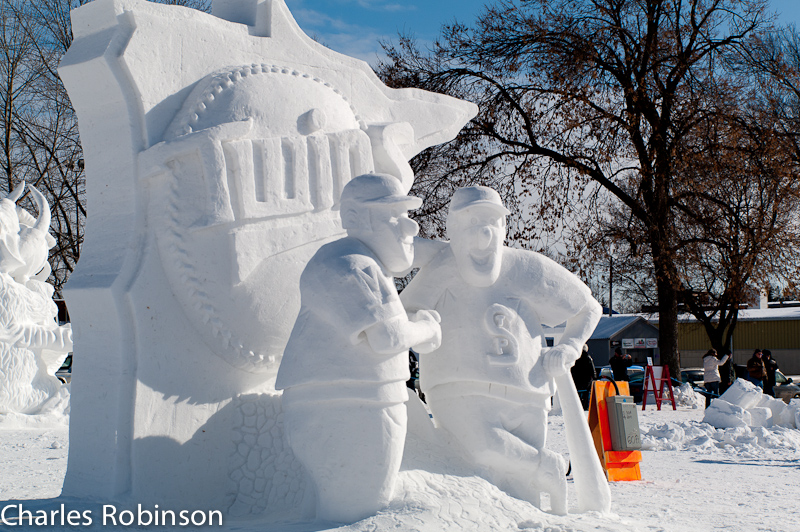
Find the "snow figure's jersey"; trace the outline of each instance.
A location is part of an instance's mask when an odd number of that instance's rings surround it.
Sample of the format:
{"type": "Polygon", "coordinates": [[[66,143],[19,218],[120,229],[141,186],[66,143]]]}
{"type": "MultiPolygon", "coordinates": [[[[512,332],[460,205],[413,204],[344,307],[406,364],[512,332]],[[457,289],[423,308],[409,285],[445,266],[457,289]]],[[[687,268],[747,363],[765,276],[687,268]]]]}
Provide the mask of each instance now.
{"type": "Polygon", "coordinates": [[[401,294],[401,299],[409,311],[419,308],[432,308],[441,314],[442,344],[438,350],[420,358],[420,385],[423,392],[428,392],[435,387],[458,383],[471,383],[472,393],[493,395],[526,394],[526,398],[517,402],[534,401],[539,408],[549,408],[549,399],[554,392],[552,379],[547,378],[542,363],[543,330],[541,325],[557,326],[580,311],[592,297],[586,285],[576,282],[569,292],[562,292],[553,280],[572,275],[555,262],[539,254],[505,247],[501,248],[502,268],[498,281],[487,287],[475,287],[463,281],[459,274],[452,251],[449,245],[420,271],[401,294]]]}
{"type": "MultiPolygon", "coordinates": [[[[559,343],[554,352],[543,351],[543,325],[556,326],[566,321],[567,341],[574,343],[574,331],[585,334],[579,324],[592,320],[593,301],[589,289],[572,274],[551,260],[537,253],[503,247],[499,240],[503,232],[499,196],[485,187],[474,187],[458,191],[451,202],[448,230],[453,240],[423,267],[402,293],[401,299],[409,312],[419,308],[432,308],[441,315],[442,342],[439,349],[420,357],[420,383],[437,426],[450,434],[450,441],[459,443],[453,450],[462,453],[496,484],[516,496],[541,507],[541,493],[549,493],[551,512],[563,514],[567,512],[566,464],[562,457],[546,448],[547,416],[555,386],[552,370],[546,368],[555,354],[574,351],[574,345],[559,343]],[[464,197],[475,200],[462,210],[468,215],[453,214],[464,197]],[[466,260],[459,263],[458,253],[463,249],[466,260]]],[[[581,414],[577,422],[585,422],[581,414]]]]}
{"type": "Polygon", "coordinates": [[[405,382],[409,377],[407,349],[388,355],[381,355],[374,352],[368,342],[364,331],[379,323],[406,316],[392,279],[385,274],[370,250],[361,242],[352,238],[344,238],[322,246],[305,268],[300,280],[301,310],[290,337],[276,380],[276,389],[295,388],[295,398],[306,389],[316,396],[322,392],[329,398],[353,398],[390,403],[404,402],[408,398],[405,382]],[[320,385],[326,385],[326,391],[319,391],[320,385]]]}

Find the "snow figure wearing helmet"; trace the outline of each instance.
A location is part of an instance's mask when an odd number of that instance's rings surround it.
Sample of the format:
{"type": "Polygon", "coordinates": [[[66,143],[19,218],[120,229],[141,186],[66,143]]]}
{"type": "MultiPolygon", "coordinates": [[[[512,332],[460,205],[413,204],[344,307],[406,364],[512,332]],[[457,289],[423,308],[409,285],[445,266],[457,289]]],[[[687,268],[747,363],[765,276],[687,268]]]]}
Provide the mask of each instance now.
{"type": "Polygon", "coordinates": [[[436,312],[423,309],[407,315],[396,291],[392,277],[410,268],[414,257],[413,240],[419,226],[408,217],[407,209],[420,207],[421,200],[406,195],[398,179],[384,174],[365,174],[351,180],[341,194],[341,217],[348,236],[322,246],[305,268],[300,279],[301,308],[279,370],[275,388],[284,389],[283,402],[286,435],[293,452],[307,470],[316,489],[317,518],[350,523],[373,514],[389,503],[403,453],[407,418],[405,403],[408,399],[405,382],[409,377],[407,358],[409,347],[423,354],[439,347],[441,333],[436,312]]]}

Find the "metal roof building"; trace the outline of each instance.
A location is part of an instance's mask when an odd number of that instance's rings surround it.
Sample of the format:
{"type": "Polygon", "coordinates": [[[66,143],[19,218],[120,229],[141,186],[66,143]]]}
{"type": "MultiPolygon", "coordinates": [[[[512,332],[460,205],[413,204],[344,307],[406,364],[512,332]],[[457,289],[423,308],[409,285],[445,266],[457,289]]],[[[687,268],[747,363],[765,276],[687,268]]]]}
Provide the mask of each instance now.
{"type": "Polygon", "coordinates": [[[616,315],[602,317],[587,343],[591,355],[596,366],[606,366],[616,347],[620,347],[623,353],[631,355],[635,364],[645,365],[648,357],[652,357],[654,364],[659,365],[660,359],[657,343],[658,339],[658,328],[652,325],[643,317],[636,315],[616,315]]]}

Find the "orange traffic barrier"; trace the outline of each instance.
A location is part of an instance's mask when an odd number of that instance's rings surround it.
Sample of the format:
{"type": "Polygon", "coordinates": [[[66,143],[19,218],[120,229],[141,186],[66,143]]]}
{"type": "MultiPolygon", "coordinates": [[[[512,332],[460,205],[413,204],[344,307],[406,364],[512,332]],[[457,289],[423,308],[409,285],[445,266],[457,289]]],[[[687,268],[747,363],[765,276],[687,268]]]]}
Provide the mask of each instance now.
{"type": "MultiPolygon", "coordinates": [[[[640,463],[642,459],[641,451],[637,450],[627,451],[613,451],[606,399],[606,398],[617,394],[613,384],[607,381],[595,381],[592,389],[589,413],[589,424],[597,453],[609,481],[641,480],[640,463]]],[[[616,382],[621,395],[629,395],[628,382],[616,382]]]]}

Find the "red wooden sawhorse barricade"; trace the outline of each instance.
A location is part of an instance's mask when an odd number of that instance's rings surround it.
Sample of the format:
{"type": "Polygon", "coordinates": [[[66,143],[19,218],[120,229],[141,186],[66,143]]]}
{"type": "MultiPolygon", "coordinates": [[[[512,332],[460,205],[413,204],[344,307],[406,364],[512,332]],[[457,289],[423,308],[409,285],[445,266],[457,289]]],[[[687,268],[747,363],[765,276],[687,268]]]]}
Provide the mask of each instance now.
{"type": "Polygon", "coordinates": [[[643,412],[646,408],[648,392],[652,391],[655,397],[657,408],[660,412],[662,400],[664,400],[664,388],[668,388],[669,396],[673,410],[676,410],[676,407],[669,369],[669,366],[663,366],[662,371],[661,378],[656,378],[654,374],[654,370],[652,365],[647,365],[644,381],[642,403],[643,412]],[[660,382],[660,386],[656,385],[660,382]]]}

